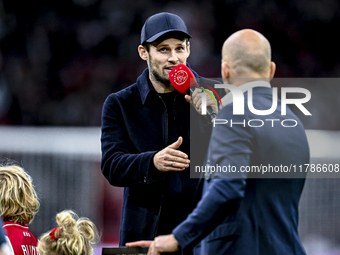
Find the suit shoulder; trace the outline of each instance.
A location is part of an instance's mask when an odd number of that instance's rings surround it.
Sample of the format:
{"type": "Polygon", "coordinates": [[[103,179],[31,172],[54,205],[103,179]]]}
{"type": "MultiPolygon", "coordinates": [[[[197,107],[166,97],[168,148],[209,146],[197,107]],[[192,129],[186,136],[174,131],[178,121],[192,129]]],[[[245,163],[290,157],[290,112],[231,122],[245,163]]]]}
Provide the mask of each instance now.
{"type": "Polygon", "coordinates": [[[139,95],[139,91],[136,83],[133,84],[123,89],[111,94],[112,95],[113,95],[124,98],[125,97],[126,97],[137,94],[138,93],[139,95]]]}
{"type": "Polygon", "coordinates": [[[136,84],[133,84],[119,91],[112,93],[107,97],[106,101],[113,101],[111,100],[122,101],[131,100],[135,97],[139,95],[139,91],[136,84]]]}

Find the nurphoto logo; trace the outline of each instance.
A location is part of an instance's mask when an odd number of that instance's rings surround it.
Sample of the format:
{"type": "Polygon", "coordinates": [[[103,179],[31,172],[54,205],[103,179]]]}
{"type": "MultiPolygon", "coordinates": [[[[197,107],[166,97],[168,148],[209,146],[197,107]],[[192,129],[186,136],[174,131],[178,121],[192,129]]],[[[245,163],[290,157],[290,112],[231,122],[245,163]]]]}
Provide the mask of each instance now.
{"type": "MultiPolygon", "coordinates": [[[[287,105],[295,105],[304,115],[308,116],[312,115],[306,108],[303,104],[307,103],[311,99],[311,95],[310,91],[304,88],[292,87],[282,87],[281,90],[281,115],[285,117],[287,110],[287,105]],[[300,93],[305,97],[299,98],[287,98],[287,93],[300,93]]],[[[233,115],[244,115],[244,105],[245,101],[243,91],[238,87],[233,85],[227,84],[216,84],[214,88],[221,88],[228,89],[232,95],[233,99],[233,115]]],[[[248,97],[247,104],[250,111],[254,114],[260,116],[264,116],[272,114],[277,109],[278,103],[278,88],[274,87],[272,89],[272,105],[270,109],[263,110],[255,109],[253,105],[253,93],[252,88],[248,88],[248,97]]],[[[293,119],[286,119],[282,120],[276,119],[266,119],[266,121],[270,122],[273,128],[276,121],[280,121],[282,126],[287,127],[294,127],[297,125],[297,121],[293,119]]],[[[265,122],[260,119],[252,119],[247,121],[248,125],[251,127],[262,127],[265,122]]],[[[224,119],[214,119],[213,124],[214,128],[218,124],[227,124],[229,121],[224,119]]],[[[204,94],[202,98],[202,107],[203,109],[202,114],[206,113],[206,95],[204,94]]],[[[246,125],[246,120],[242,122],[234,122],[234,125],[239,124],[246,125]]],[[[231,126],[233,123],[231,119],[230,121],[231,126]]]]}

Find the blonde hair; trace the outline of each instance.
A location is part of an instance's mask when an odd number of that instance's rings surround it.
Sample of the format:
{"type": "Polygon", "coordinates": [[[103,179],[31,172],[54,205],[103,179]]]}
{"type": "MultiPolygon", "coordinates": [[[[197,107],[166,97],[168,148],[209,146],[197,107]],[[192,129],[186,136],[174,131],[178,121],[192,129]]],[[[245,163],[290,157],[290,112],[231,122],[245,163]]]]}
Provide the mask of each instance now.
{"type": "Polygon", "coordinates": [[[30,224],[33,220],[35,215],[39,210],[40,203],[39,203],[37,195],[32,183],[32,179],[24,170],[24,169],[16,165],[0,165],[0,209],[2,217],[5,221],[9,221],[21,224],[30,224]]]}
{"type": "Polygon", "coordinates": [[[93,249],[91,245],[96,243],[99,239],[98,231],[94,223],[86,218],[78,218],[77,214],[70,210],[66,210],[57,214],[56,219],[57,223],[59,227],[51,231],[46,233],[41,236],[39,241],[38,248],[39,255],[55,254],[62,255],[88,255],[93,254],[93,249]]]}

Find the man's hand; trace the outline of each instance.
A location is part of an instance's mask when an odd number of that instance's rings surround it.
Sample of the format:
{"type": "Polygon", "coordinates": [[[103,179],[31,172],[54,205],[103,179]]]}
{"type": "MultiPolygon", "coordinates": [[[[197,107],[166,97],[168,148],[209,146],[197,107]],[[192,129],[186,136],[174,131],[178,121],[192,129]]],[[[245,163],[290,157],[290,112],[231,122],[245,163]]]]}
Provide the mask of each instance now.
{"type": "Polygon", "coordinates": [[[165,235],[156,237],[153,241],[138,241],[136,242],[126,243],[127,248],[128,247],[134,247],[149,246],[149,248],[148,255],[159,255],[163,252],[174,252],[179,250],[179,244],[172,233],[169,235],[165,235]]]}
{"type": "Polygon", "coordinates": [[[188,167],[189,167],[190,160],[188,158],[187,154],[184,153],[178,150],[177,150],[180,146],[182,144],[183,138],[179,137],[177,141],[162,150],[155,154],[153,161],[155,166],[158,170],[163,172],[172,171],[181,171],[188,167]]]}
{"type": "Polygon", "coordinates": [[[200,114],[202,113],[202,97],[204,93],[206,96],[207,103],[207,107],[210,106],[217,115],[218,111],[218,108],[215,103],[211,96],[205,92],[200,89],[196,88],[194,91],[194,92],[191,97],[189,95],[185,95],[185,97],[186,101],[190,103],[195,107],[196,111],[200,114]]]}
{"type": "Polygon", "coordinates": [[[125,244],[127,248],[128,247],[150,247],[150,245],[151,245],[153,241],[149,241],[144,240],[140,241],[130,242],[125,244]]]}

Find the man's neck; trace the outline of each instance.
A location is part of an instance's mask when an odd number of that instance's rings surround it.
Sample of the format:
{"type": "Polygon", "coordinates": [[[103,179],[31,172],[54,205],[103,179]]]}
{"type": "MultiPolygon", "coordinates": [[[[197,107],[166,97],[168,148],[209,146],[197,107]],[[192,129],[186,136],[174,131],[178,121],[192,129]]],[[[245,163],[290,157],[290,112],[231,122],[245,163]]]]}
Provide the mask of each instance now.
{"type": "Polygon", "coordinates": [[[270,79],[268,78],[264,78],[254,77],[252,78],[239,78],[231,79],[231,84],[237,87],[241,86],[247,83],[258,81],[261,81],[270,82],[270,79]]]}
{"type": "Polygon", "coordinates": [[[159,93],[168,93],[174,91],[174,87],[169,83],[169,85],[167,85],[157,80],[150,74],[149,73],[149,78],[151,82],[151,83],[155,90],[159,93]]]}

